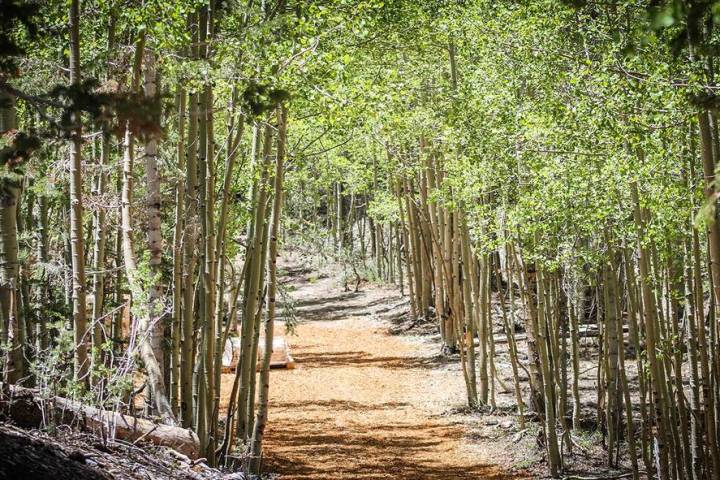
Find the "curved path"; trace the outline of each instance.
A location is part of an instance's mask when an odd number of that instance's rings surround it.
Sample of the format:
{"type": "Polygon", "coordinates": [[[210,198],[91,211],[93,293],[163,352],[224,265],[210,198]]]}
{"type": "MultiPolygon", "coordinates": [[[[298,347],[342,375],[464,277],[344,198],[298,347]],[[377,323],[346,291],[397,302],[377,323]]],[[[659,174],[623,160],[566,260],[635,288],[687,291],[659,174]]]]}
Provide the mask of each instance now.
{"type": "Polygon", "coordinates": [[[336,280],[328,278],[319,280],[302,271],[295,271],[291,278],[299,323],[295,334],[286,336],[297,364],[296,370],[276,370],[272,371],[270,416],[265,445],[265,471],[279,474],[281,480],[317,479],[330,480],[373,479],[442,480],[457,479],[504,479],[511,478],[499,468],[482,462],[482,456],[465,437],[464,427],[441,414],[462,400],[462,384],[458,383],[458,372],[449,371],[435,354],[438,347],[428,340],[418,337],[391,335],[388,330],[391,324],[379,316],[402,301],[395,292],[364,285],[361,293],[343,293],[336,280]]]}

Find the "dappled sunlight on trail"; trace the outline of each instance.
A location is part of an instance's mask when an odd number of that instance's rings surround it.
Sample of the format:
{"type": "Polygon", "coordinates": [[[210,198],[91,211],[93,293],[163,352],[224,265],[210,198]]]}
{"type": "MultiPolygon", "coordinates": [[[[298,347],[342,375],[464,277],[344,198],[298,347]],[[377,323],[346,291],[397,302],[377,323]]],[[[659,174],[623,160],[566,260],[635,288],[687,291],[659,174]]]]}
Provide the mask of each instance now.
{"type": "Polygon", "coordinates": [[[468,441],[463,426],[440,414],[449,408],[445,379],[455,386],[454,373],[441,368],[446,361],[437,355],[435,347],[417,338],[388,335],[388,326],[375,315],[376,310],[398,300],[395,293],[378,288],[366,287],[359,294],[341,295],[341,289],[328,279],[315,283],[303,283],[292,295],[300,300],[296,305],[300,319],[297,335],[287,337],[298,365],[295,370],[276,370],[272,373],[269,422],[265,450],[265,471],[280,474],[280,479],[369,480],[392,479],[503,479],[514,478],[496,466],[483,463],[482,456],[465,445],[468,441]]]}

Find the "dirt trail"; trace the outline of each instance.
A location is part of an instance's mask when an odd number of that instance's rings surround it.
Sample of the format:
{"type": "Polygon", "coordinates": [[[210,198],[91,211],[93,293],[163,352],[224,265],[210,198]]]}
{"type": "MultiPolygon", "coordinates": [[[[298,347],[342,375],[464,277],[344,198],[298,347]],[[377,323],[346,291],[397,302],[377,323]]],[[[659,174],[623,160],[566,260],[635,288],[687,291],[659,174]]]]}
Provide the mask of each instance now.
{"type": "Polygon", "coordinates": [[[336,280],[329,278],[315,280],[309,272],[295,272],[292,281],[299,323],[295,336],[287,336],[298,367],[294,370],[276,370],[272,372],[270,417],[265,446],[265,471],[278,473],[283,480],[304,479],[342,480],[359,479],[503,479],[514,478],[501,468],[483,462],[482,452],[472,445],[463,426],[442,413],[462,401],[462,385],[458,383],[458,373],[443,367],[443,359],[437,356],[437,345],[421,337],[391,335],[388,331],[390,323],[379,316],[402,301],[398,293],[377,287],[363,286],[361,293],[344,293],[336,280]]]}

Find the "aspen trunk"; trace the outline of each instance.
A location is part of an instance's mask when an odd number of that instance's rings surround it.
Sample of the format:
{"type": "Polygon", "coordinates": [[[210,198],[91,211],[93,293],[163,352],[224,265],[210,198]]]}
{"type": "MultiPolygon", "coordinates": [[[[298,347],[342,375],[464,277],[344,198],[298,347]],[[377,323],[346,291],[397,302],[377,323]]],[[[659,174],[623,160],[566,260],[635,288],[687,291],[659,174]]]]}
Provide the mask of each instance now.
{"type": "Polygon", "coordinates": [[[37,303],[36,313],[35,315],[38,320],[35,333],[35,348],[40,351],[46,348],[48,343],[47,332],[47,323],[42,314],[43,306],[51,304],[51,291],[48,280],[47,266],[49,255],[49,213],[48,200],[46,195],[40,195],[37,200],[36,218],[37,234],[37,242],[36,247],[38,260],[42,266],[39,275],[40,282],[38,282],[35,298],[37,303]]]}
{"type": "Polygon", "coordinates": [[[415,313],[416,316],[422,316],[426,313],[422,309],[421,291],[422,273],[420,269],[418,239],[417,230],[414,219],[413,210],[411,207],[411,192],[408,179],[404,179],[404,186],[403,190],[405,203],[405,211],[407,216],[408,232],[407,231],[410,248],[408,252],[408,259],[411,265],[411,274],[409,278],[413,285],[411,290],[413,293],[415,313]]]}
{"type": "MultiPolygon", "coordinates": [[[[712,312],[710,323],[712,364],[711,368],[713,379],[706,387],[707,402],[711,404],[714,411],[712,415],[717,419],[717,411],[718,405],[716,392],[710,390],[710,384],[717,386],[717,367],[716,344],[713,332],[717,330],[718,312],[720,312],[720,225],[718,221],[715,176],[717,143],[717,138],[713,138],[713,133],[710,122],[710,112],[703,110],[698,115],[698,120],[701,143],[701,155],[705,188],[706,201],[711,205],[712,218],[708,219],[706,223],[710,264],[711,283],[713,291],[711,298],[712,304],[712,312]]],[[[713,421],[713,426],[708,424],[708,446],[712,454],[713,470],[713,478],[720,478],[720,454],[718,454],[716,426],[713,421]]]]}
{"type": "MultiPolygon", "coordinates": [[[[2,171],[0,175],[0,346],[9,348],[5,370],[2,374],[2,378],[11,382],[16,382],[24,376],[24,358],[20,341],[23,326],[19,324],[17,311],[18,289],[20,283],[18,253],[19,249],[17,221],[20,192],[20,179],[10,171],[2,171]]],[[[8,95],[0,95],[0,135],[16,129],[15,99],[8,95]]],[[[6,166],[2,164],[1,168],[5,170],[6,166]]]]}
{"type": "Polygon", "coordinates": [[[580,355],[579,332],[579,326],[577,308],[577,300],[568,298],[569,307],[568,310],[569,311],[571,346],[572,369],[573,373],[572,388],[573,405],[572,422],[573,432],[580,432],[581,412],[581,406],[579,386],[580,376],[580,355]]]}
{"type": "Polygon", "coordinates": [[[181,373],[181,396],[180,410],[182,418],[182,425],[187,428],[195,425],[195,413],[196,409],[193,398],[193,373],[195,369],[195,315],[196,311],[195,302],[196,239],[198,232],[197,203],[198,199],[197,170],[197,141],[198,115],[196,93],[190,93],[188,100],[189,108],[188,123],[188,134],[186,163],[185,204],[185,226],[182,245],[183,253],[183,296],[181,354],[184,364],[181,373]]]}
{"type": "Polygon", "coordinates": [[[538,317],[538,339],[540,362],[542,375],[544,399],[544,425],[546,446],[550,471],[552,476],[557,476],[562,468],[562,463],[558,446],[556,426],[556,417],[554,397],[554,387],[555,383],[553,370],[548,349],[548,343],[547,332],[552,331],[549,322],[546,301],[546,285],[542,270],[537,268],[537,295],[538,303],[537,307],[538,317]]]}
{"type": "Polygon", "coordinates": [[[182,421],[182,415],[183,411],[181,405],[182,394],[181,365],[181,346],[183,309],[190,307],[183,304],[183,257],[182,246],[185,223],[185,181],[183,173],[185,168],[185,127],[186,93],[182,87],[178,87],[176,94],[176,102],[178,117],[177,125],[178,137],[176,156],[178,176],[175,186],[175,222],[173,234],[173,245],[172,296],[173,302],[172,311],[170,359],[170,384],[169,399],[174,415],[182,421]]]}
{"type": "Polygon", "coordinates": [[[397,221],[395,228],[395,253],[394,253],[397,264],[396,266],[398,278],[398,282],[401,296],[404,296],[405,294],[404,274],[402,265],[403,261],[402,250],[403,252],[403,239],[401,231],[405,229],[401,221],[397,221]]]}
{"type": "MultiPolygon", "coordinates": [[[[509,304],[509,316],[507,311],[505,293],[502,286],[503,282],[502,271],[499,264],[495,271],[498,288],[498,298],[499,298],[504,330],[508,341],[508,347],[513,375],[514,385],[514,391],[519,423],[521,429],[525,428],[524,406],[518,369],[519,363],[514,332],[514,289],[512,275],[508,273],[508,290],[510,295],[509,304]]],[[[509,261],[508,247],[505,245],[506,258],[509,261]]]]}
{"type": "Polygon", "coordinates": [[[519,269],[520,286],[525,305],[526,313],[525,329],[527,337],[527,352],[529,360],[529,376],[531,391],[531,403],[536,413],[541,414],[545,409],[545,403],[541,356],[539,350],[539,328],[537,298],[536,294],[537,284],[535,276],[535,267],[523,264],[516,250],[512,246],[511,251],[511,258],[513,262],[519,269]]]}
{"type": "Polygon", "coordinates": [[[257,415],[253,431],[250,454],[250,471],[256,475],[260,474],[262,443],[268,415],[269,381],[270,363],[273,347],[273,339],[276,305],[278,240],[283,193],[283,165],[284,161],[287,123],[287,111],[285,105],[277,108],[278,126],[278,132],[274,186],[274,196],[271,225],[269,235],[269,250],[267,262],[268,280],[268,311],[264,331],[264,339],[265,343],[260,374],[260,384],[257,415]]]}
{"type": "Polygon", "coordinates": [[[472,273],[471,263],[475,260],[472,255],[467,227],[463,219],[462,225],[458,229],[459,238],[455,239],[461,250],[461,276],[460,280],[462,288],[462,296],[464,311],[464,325],[465,333],[464,337],[465,347],[467,351],[467,361],[468,381],[467,390],[470,407],[478,405],[478,399],[476,365],[476,357],[474,345],[475,332],[475,309],[473,303],[473,296],[471,290],[471,283],[469,277],[472,273]]]}
{"type": "Polygon", "coordinates": [[[342,190],[342,186],[340,182],[336,182],[334,185],[335,218],[334,228],[335,234],[335,247],[337,251],[343,251],[343,209],[342,190]]]}
{"type": "MultiPolygon", "coordinates": [[[[226,144],[226,157],[225,161],[223,186],[221,197],[215,249],[217,265],[215,311],[214,316],[216,340],[213,373],[214,371],[214,394],[213,425],[217,425],[220,406],[220,389],[221,385],[222,353],[226,336],[219,333],[223,331],[224,302],[225,284],[226,230],[232,183],[239,146],[244,130],[244,124],[239,118],[236,124],[235,113],[236,91],[234,87],[231,98],[230,113],[226,144]]],[[[228,327],[232,323],[228,318],[228,327]]]]}
{"type": "MultiPolygon", "coordinates": [[[[142,280],[139,276],[137,263],[134,250],[134,245],[132,221],[132,205],[134,150],[134,140],[131,132],[128,126],[125,133],[122,178],[121,213],[123,256],[127,278],[133,295],[141,296],[143,292],[142,280]]],[[[175,422],[170,404],[166,396],[164,382],[161,367],[153,349],[151,337],[153,319],[147,309],[140,309],[136,315],[140,337],[139,342],[139,352],[146,369],[151,394],[155,408],[165,423],[171,424],[175,422]]],[[[143,55],[145,40],[145,36],[143,32],[136,44],[135,58],[131,90],[137,91],[139,86],[140,66],[143,55]]]]}
{"type": "MultiPolygon", "coordinates": [[[[616,308],[614,316],[616,323],[615,330],[617,333],[616,337],[617,344],[616,348],[618,359],[618,366],[617,373],[619,385],[622,394],[622,398],[617,401],[624,404],[625,409],[624,411],[626,423],[626,438],[633,476],[633,480],[639,480],[640,476],[639,472],[637,454],[637,449],[632,415],[633,409],[626,371],[625,362],[625,345],[623,329],[623,321],[620,306],[616,301],[616,308]]],[[[619,292],[617,277],[613,274],[611,278],[612,283],[611,290],[615,292],[619,292]]],[[[617,260],[617,255],[612,256],[617,260]]]]}
{"type": "Polygon", "coordinates": [[[619,420],[617,404],[618,400],[618,346],[617,311],[616,301],[617,295],[615,288],[615,274],[612,263],[612,259],[608,258],[605,263],[604,270],[604,286],[603,290],[605,303],[604,314],[604,329],[607,348],[605,354],[606,361],[605,368],[605,391],[606,397],[605,401],[606,409],[605,416],[607,436],[608,466],[612,467],[616,464],[613,455],[618,436],[616,430],[619,420]]]}
{"type": "MultiPolygon", "coordinates": [[[[211,425],[213,390],[213,357],[214,343],[212,315],[214,298],[213,294],[214,282],[212,275],[212,251],[214,231],[212,226],[213,198],[213,191],[211,175],[212,163],[212,99],[210,87],[206,82],[197,96],[198,108],[198,205],[198,213],[200,225],[200,232],[198,249],[200,254],[199,273],[197,329],[199,333],[198,348],[196,359],[196,410],[195,427],[203,449],[211,458],[211,425]]],[[[208,6],[201,6],[198,16],[198,57],[204,61],[208,55],[208,50],[210,10],[208,6]]]]}
{"type": "Polygon", "coordinates": [[[712,207],[712,218],[706,222],[707,228],[707,233],[709,242],[708,246],[710,259],[710,271],[712,278],[714,290],[715,308],[716,312],[720,310],[720,223],[718,222],[715,180],[715,161],[713,153],[713,139],[709,116],[711,115],[706,111],[701,111],[698,119],[701,142],[702,162],[705,185],[705,197],[712,207]]]}
{"type": "Polygon", "coordinates": [[[260,175],[255,191],[256,197],[254,203],[254,217],[252,229],[252,235],[248,240],[248,252],[246,256],[246,261],[251,262],[247,275],[248,281],[245,296],[245,306],[241,333],[242,343],[242,357],[235,374],[240,376],[240,387],[238,401],[237,437],[244,440],[250,433],[248,429],[250,421],[248,417],[248,407],[249,389],[251,369],[255,365],[252,361],[253,342],[255,329],[255,322],[259,308],[261,293],[260,289],[263,266],[261,263],[263,238],[266,214],[265,215],[268,186],[268,173],[270,161],[270,146],[272,139],[271,127],[267,126],[264,131],[263,140],[263,159],[258,164],[260,175]]]}
{"type": "MultiPolygon", "coordinates": [[[[146,235],[149,254],[149,261],[150,273],[152,277],[147,288],[147,314],[141,317],[150,323],[141,326],[141,335],[147,335],[159,370],[160,378],[165,378],[164,371],[164,350],[163,346],[164,338],[163,311],[161,303],[162,297],[161,270],[163,246],[161,231],[161,206],[160,177],[157,160],[158,154],[158,145],[157,140],[154,136],[150,136],[145,143],[144,153],[147,193],[145,206],[148,216],[146,235]]],[[[145,58],[145,79],[144,92],[146,99],[150,102],[157,102],[157,95],[155,57],[153,52],[147,51],[145,58]]],[[[159,123],[159,117],[154,120],[159,123]]]]}
{"type": "Polygon", "coordinates": [[[653,398],[655,427],[654,436],[659,469],[657,473],[661,480],[669,479],[669,461],[667,447],[667,426],[666,426],[663,389],[664,376],[662,372],[662,363],[657,360],[657,310],[654,297],[650,286],[649,269],[646,249],[642,242],[644,227],[639,203],[637,183],[630,186],[635,206],[635,220],[638,232],[638,258],[640,274],[641,291],[646,332],[647,352],[650,369],[650,378],[653,398]]]}
{"type": "Polygon", "coordinates": [[[491,312],[491,284],[491,273],[487,255],[483,255],[481,259],[475,259],[472,266],[474,271],[472,274],[472,280],[476,282],[476,295],[475,300],[478,305],[476,320],[479,343],[479,373],[480,389],[479,396],[482,404],[487,404],[489,392],[488,381],[488,346],[489,338],[492,334],[492,330],[490,322],[491,312]]]}
{"type": "MultiPolygon", "coordinates": [[[[700,234],[695,225],[692,229],[692,236],[691,240],[693,288],[696,317],[698,347],[700,358],[700,382],[699,389],[701,393],[705,436],[705,444],[710,456],[712,471],[715,476],[720,475],[720,454],[717,444],[714,440],[717,434],[716,428],[715,401],[712,391],[712,385],[713,381],[711,373],[710,347],[706,333],[704,309],[704,294],[700,246],[700,234]]],[[[697,213],[697,207],[693,201],[693,210],[691,214],[691,224],[697,213]]],[[[691,162],[691,174],[694,174],[693,162],[691,162]]],[[[694,196],[690,195],[693,200],[694,196]]]]}
{"type": "Polygon", "coordinates": [[[401,179],[397,179],[396,194],[398,205],[398,209],[400,213],[400,224],[402,229],[403,247],[402,253],[405,261],[406,275],[409,293],[410,313],[410,318],[414,320],[418,317],[416,299],[414,292],[414,271],[412,262],[410,256],[410,247],[408,229],[408,225],[406,222],[403,198],[403,193],[404,187],[401,179]]]}
{"type": "MultiPolygon", "coordinates": [[[[434,278],[434,304],[436,315],[444,342],[449,333],[447,327],[447,314],[445,304],[444,267],[445,269],[442,247],[442,238],[443,234],[442,225],[440,218],[440,212],[442,208],[434,201],[428,201],[428,212],[431,234],[434,240],[431,245],[432,249],[433,268],[434,278]]],[[[426,156],[427,162],[425,169],[425,175],[427,178],[428,189],[431,193],[438,187],[435,172],[435,158],[432,153],[426,156]]],[[[469,265],[468,266],[468,278],[473,275],[469,265]]],[[[474,294],[472,299],[476,298],[474,294]]]]}
{"type": "MultiPolygon", "coordinates": [[[[254,323],[254,329],[251,347],[250,363],[249,367],[251,374],[249,379],[247,405],[248,437],[253,430],[254,424],[256,385],[257,376],[253,373],[257,371],[258,351],[260,347],[259,340],[261,321],[264,304],[264,299],[267,286],[266,279],[266,275],[261,274],[258,290],[261,294],[261,298],[258,301],[258,309],[254,323]]],[[[270,224],[270,216],[271,210],[266,207],[266,215],[262,236],[263,240],[259,260],[261,267],[266,265],[269,246],[268,239],[270,224]]]]}
{"type": "MultiPolygon", "coordinates": [[[[83,225],[83,209],[82,148],[82,123],[80,111],[74,111],[74,123],[70,147],[70,247],[72,263],[72,300],[75,353],[74,371],[75,379],[82,382],[88,382],[90,363],[88,356],[88,345],[90,341],[87,322],[85,272],[85,255],[83,225]]],[[[80,74],[80,37],[79,30],[80,0],[71,0],[69,16],[70,44],[70,82],[74,85],[79,85],[81,81],[80,74]]]]}
{"type": "MultiPolygon", "coordinates": [[[[637,351],[640,352],[643,347],[641,343],[640,331],[640,323],[643,317],[642,310],[642,303],[638,298],[638,292],[639,288],[635,273],[635,269],[629,258],[629,253],[626,248],[623,252],[626,278],[627,278],[628,305],[629,309],[628,321],[630,338],[637,351]]],[[[642,432],[640,438],[643,462],[647,471],[651,472],[655,470],[650,457],[650,431],[652,427],[646,399],[648,392],[646,384],[646,375],[638,375],[638,382],[642,432]]],[[[646,363],[639,353],[636,357],[636,367],[638,372],[644,372],[646,363]]]]}
{"type": "MultiPolygon", "coordinates": [[[[102,317],[105,297],[104,286],[104,276],[106,241],[107,236],[105,231],[106,221],[106,215],[103,207],[99,207],[93,215],[93,301],[92,320],[93,318],[92,339],[93,349],[97,351],[97,356],[99,357],[99,351],[102,341],[102,326],[99,319],[102,317]]],[[[106,170],[109,160],[110,140],[108,134],[103,134],[100,157],[98,165],[99,170],[97,176],[94,191],[96,196],[102,197],[106,190],[107,176],[106,170]]],[[[93,362],[100,361],[100,357],[95,360],[96,354],[93,354],[93,362]]]]}
{"type": "MultiPolygon", "coordinates": [[[[99,320],[103,314],[105,299],[105,263],[107,239],[106,224],[106,215],[105,208],[101,206],[96,209],[93,216],[93,299],[92,303],[93,307],[92,314],[93,325],[92,332],[92,347],[97,354],[93,353],[93,362],[102,362],[100,351],[102,340],[103,323],[99,320]]],[[[99,161],[97,164],[98,170],[94,187],[94,196],[102,198],[107,189],[110,152],[110,134],[104,131],[101,137],[101,149],[99,161]]],[[[115,35],[116,17],[111,13],[108,28],[107,48],[111,52],[115,47],[115,35]]],[[[106,66],[110,70],[110,63],[106,66]]]]}

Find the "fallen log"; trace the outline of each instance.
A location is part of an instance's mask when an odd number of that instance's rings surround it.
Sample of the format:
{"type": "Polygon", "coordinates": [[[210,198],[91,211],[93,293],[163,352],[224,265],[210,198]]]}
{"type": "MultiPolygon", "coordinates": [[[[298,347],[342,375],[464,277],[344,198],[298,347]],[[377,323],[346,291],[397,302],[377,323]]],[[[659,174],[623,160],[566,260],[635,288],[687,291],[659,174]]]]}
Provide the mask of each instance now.
{"type": "MultiPolygon", "coordinates": [[[[599,330],[596,325],[588,325],[580,328],[578,334],[577,333],[578,338],[597,338],[600,334],[599,330]]],[[[492,332],[495,338],[494,341],[497,344],[503,344],[508,342],[507,336],[505,335],[504,331],[492,332]]],[[[515,338],[516,342],[527,340],[525,333],[516,333],[515,338]]],[[[558,338],[563,339],[573,338],[569,332],[565,334],[558,334],[558,338]]],[[[629,333],[629,327],[625,324],[623,327],[623,333],[629,333]]],[[[476,337],[475,344],[479,346],[479,341],[476,337]]]]}
{"type": "Polygon", "coordinates": [[[38,390],[4,383],[0,383],[2,393],[0,395],[0,411],[18,425],[27,428],[36,428],[45,427],[50,423],[71,425],[86,431],[92,432],[103,438],[115,438],[129,442],[147,441],[158,446],[170,447],[192,459],[199,458],[200,443],[196,434],[190,430],[178,427],[154,423],[153,421],[93,407],[76,401],[60,397],[43,398],[38,390]]]}

